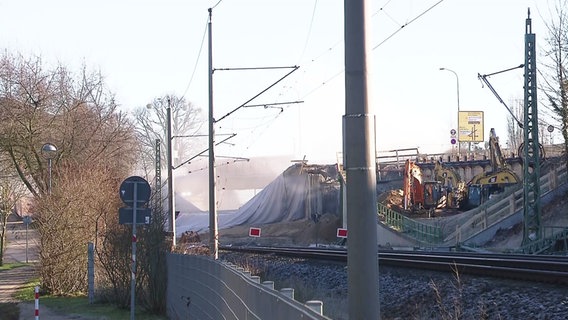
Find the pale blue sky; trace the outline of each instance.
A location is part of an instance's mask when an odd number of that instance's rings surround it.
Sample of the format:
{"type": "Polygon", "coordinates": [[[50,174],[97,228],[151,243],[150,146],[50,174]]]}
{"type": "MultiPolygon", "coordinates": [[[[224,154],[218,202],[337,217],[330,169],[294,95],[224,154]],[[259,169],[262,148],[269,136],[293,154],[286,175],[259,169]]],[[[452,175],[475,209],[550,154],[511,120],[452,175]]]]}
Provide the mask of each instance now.
{"type": "MultiPolygon", "coordinates": [[[[451,148],[449,130],[456,127],[457,117],[456,78],[451,72],[438,70],[443,67],[456,71],[460,82],[460,102],[462,111],[485,111],[485,139],[493,126],[504,144],[506,140],[506,110],[477,79],[477,73],[486,74],[524,64],[524,43],[525,21],[529,6],[538,48],[543,45],[546,32],[541,16],[549,16],[548,1],[541,0],[445,0],[434,6],[440,0],[371,0],[371,47],[375,48],[370,55],[372,113],[377,115],[377,150],[417,147],[424,152],[441,152],[451,148]],[[412,22],[380,45],[386,39],[408,22],[412,22]]],[[[290,77],[251,103],[265,103],[304,100],[303,104],[285,106],[284,110],[257,108],[238,111],[219,123],[218,133],[237,132],[233,146],[221,146],[218,154],[248,157],[258,155],[289,155],[294,158],[305,156],[312,162],[334,163],[341,148],[341,117],[345,113],[343,73],[343,0],[222,0],[213,11],[214,67],[301,66],[290,77]]],[[[219,0],[113,0],[88,1],[72,0],[0,0],[0,46],[12,52],[41,55],[46,61],[60,61],[78,70],[83,61],[90,69],[100,69],[125,112],[144,105],[155,97],[171,93],[185,97],[206,112],[208,100],[207,81],[207,40],[201,46],[208,18],[207,10],[219,0]]],[[[271,71],[217,71],[214,77],[215,118],[221,117],[285,74],[284,70],[271,71]]],[[[519,69],[489,79],[507,104],[510,99],[523,97],[523,70],[519,69]]]]}

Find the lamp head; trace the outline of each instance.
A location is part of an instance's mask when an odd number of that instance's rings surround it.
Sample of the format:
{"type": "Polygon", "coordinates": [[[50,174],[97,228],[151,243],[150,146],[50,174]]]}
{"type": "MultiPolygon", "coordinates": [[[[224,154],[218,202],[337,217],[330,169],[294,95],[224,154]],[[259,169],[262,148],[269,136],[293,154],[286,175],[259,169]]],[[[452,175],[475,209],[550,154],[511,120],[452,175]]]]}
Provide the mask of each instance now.
{"type": "Polygon", "coordinates": [[[44,158],[48,159],[52,159],[56,156],[57,152],[58,151],[56,146],[55,145],[50,143],[47,143],[43,145],[41,149],[41,152],[44,158]]]}

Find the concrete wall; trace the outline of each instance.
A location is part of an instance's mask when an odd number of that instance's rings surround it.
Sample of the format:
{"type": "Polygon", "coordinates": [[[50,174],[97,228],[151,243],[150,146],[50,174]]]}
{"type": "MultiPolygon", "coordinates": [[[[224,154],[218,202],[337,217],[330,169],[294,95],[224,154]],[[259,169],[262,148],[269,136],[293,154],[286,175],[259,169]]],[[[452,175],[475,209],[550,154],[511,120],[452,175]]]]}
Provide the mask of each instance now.
{"type": "Polygon", "coordinates": [[[293,288],[284,288],[280,291],[274,290],[274,283],[270,281],[261,282],[260,278],[234,266],[214,260],[207,256],[168,254],[167,259],[168,280],[167,291],[167,312],[170,319],[236,319],[272,319],[277,320],[300,319],[330,319],[320,314],[324,308],[320,301],[309,301],[304,304],[293,299],[293,288]]]}

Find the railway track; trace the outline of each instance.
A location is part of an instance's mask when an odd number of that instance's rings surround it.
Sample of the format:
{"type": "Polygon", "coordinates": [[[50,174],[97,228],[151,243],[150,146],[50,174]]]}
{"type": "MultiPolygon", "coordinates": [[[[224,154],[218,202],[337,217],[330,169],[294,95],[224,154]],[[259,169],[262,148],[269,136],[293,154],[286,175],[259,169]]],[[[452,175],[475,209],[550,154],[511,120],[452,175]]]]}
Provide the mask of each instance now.
{"type": "MultiPolygon", "coordinates": [[[[378,251],[378,264],[408,268],[426,269],[444,272],[458,272],[462,274],[471,274],[526,281],[531,281],[561,284],[568,284],[568,257],[562,256],[527,255],[509,254],[490,254],[451,252],[386,251],[378,251]]],[[[222,246],[221,250],[261,254],[267,254],[337,262],[347,263],[347,251],[343,249],[312,248],[294,247],[252,247],[222,246]]]]}

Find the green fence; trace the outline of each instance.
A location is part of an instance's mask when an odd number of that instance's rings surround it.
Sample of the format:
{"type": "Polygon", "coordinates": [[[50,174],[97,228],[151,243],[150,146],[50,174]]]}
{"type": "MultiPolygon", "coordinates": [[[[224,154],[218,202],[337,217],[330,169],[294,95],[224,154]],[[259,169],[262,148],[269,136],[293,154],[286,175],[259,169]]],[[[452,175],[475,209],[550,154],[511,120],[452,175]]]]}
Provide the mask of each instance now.
{"type": "Polygon", "coordinates": [[[378,208],[379,221],[392,229],[407,235],[419,241],[431,244],[438,244],[442,242],[443,236],[441,227],[425,224],[407,217],[391,209],[384,205],[379,203],[378,208]]]}

